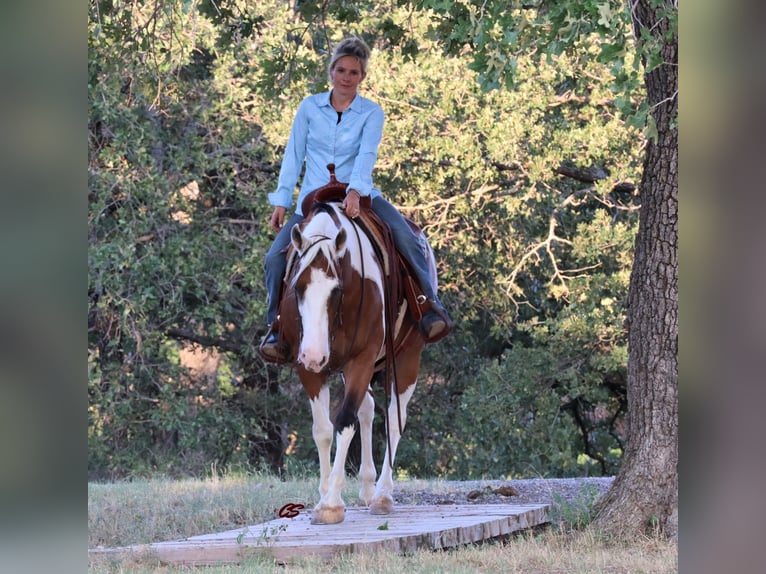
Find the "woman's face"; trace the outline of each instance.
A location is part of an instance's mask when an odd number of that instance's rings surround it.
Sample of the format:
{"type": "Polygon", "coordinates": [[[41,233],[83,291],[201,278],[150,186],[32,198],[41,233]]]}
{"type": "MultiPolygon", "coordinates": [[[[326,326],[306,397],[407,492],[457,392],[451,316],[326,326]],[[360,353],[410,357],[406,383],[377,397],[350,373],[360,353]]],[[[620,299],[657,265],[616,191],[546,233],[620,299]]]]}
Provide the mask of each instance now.
{"type": "Polygon", "coordinates": [[[330,75],[334,89],[340,95],[346,95],[355,94],[359,85],[364,77],[361,64],[357,58],[353,56],[343,56],[336,61],[332,70],[330,71],[330,75]]]}

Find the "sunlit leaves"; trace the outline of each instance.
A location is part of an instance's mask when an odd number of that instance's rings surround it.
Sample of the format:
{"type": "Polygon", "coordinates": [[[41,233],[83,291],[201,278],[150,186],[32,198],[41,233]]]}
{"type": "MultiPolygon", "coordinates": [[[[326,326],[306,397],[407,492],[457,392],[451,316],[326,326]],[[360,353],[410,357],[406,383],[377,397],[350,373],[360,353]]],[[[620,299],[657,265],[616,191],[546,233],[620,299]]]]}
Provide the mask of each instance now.
{"type": "MultiPolygon", "coordinates": [[[[469,46],[472,59],[470,67],[479,74],[479,80],[485,89],[496,89],[502,86],[514,87],[518,77],[518,58],[524,56],[535,59],[556,57],[565,52],[577,59],[579,64],[585,64],[590,56],[580,49],[582,40],[594,36],[599,38],[599,61],[619,69],[621,76],[615,75],[614,91],[621,101],[631,100],[642,82],[641,73],[637,65],[623,66],[624,59],[633,60],[632,53],[636,46],[631,29],[630,4],[620,0],[588,0],[565,2],[541,2],[466,0],[444,1],[414,0],[413,4],[434,10],[433,32],[440,38],[447,53],[457,54],[469,46]]],[[[660,44],[647,30],[642,30],[639,45],[639,56],[648,72],[662,64],[660,44]]],[[[644,128],[649,120],[645,110],[625,106],[618,108],[630,125],[644,128]]],[[[666,8],[658,2],[657,10],[665,10],[664,17],[668,19],[668,34],[677,34],[677,9],[666,8]]],[[[646,133],[651,136],[651,125],[646,133]]]]}

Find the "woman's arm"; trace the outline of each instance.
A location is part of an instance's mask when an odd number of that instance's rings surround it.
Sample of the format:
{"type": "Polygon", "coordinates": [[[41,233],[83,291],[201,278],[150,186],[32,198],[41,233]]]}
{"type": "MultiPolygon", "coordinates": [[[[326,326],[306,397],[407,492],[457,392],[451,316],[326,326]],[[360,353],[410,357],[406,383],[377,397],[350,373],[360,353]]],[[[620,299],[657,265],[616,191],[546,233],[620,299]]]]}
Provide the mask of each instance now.
{"type": "Polygon", "coordinates": [[[376,104],[371,104],[375,107],[364,119],[364,123],[361,134],[360,148],[354,164],[349,182],[348,190],[355,190],[362,196],[370,195],[373,185],[372,174],[377,157],[378,148],[382,138],[384,122],[384,111],[376,104]]]}
{"type": "Polygon", "coordinates": [[[308,101],[304,98],[297,111],[293,123],[281,166],[278,182],[277,190],[269,195],[269,200],[272,205],[288,208],[292,206],[295,187],[301,173],[306,154],[306,145],[309,123],[309,115],[307,111],[308,101]]]}

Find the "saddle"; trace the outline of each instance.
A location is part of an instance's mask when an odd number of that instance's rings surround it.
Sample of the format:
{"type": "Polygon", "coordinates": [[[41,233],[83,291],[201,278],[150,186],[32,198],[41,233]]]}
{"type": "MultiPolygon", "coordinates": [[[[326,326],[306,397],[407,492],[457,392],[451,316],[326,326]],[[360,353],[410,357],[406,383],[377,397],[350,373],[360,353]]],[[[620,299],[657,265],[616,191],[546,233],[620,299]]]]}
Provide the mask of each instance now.
{"type": "MultiPolygon", "coordinates": [[[[396,248],[391,231],[387,224],[373,212],[371,197],[360,197],[360,214],[354,221],[370,239],[377,256],[383,265],[385,294],[387,332],[394,333],[393,349],[387,349],[395,356],[413,333],[414,329],[401,330],[403,314],[409,312],[417,326],[423,315],[429,311],[431,304],[416,278],[409,264],[396,248]]],[[[327,164],[330,175],[330,183],[309,193],[303,201],[301,207],[304,214],[310,213],[316,204],[335,201],[341,202],[345,197],[348,184],[336,180],[334,164],[327,164]]],[[[423,232],[415,222],[405,217],[408,224],[416,236],[422,236],[423,232]]],[[[289,257],[286,276],[289,276],[292,264],[289,257]]],[[[378,363],[383,362],[380,356],[378,363]]]]}

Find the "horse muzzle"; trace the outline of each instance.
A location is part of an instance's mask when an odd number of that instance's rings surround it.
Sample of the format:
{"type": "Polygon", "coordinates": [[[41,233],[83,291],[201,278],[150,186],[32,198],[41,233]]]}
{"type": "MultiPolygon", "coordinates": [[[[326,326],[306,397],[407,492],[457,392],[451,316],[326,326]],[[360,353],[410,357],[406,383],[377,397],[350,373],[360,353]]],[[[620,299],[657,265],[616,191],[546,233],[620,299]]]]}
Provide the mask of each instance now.
{"type": "Polygon", "coordinates": [[[304,367],[307,371],[319,374],[324,371],[328,364],[329,360],[329,352],[314,352],[303,350],[301,350],[298,355],[297,360],[298,364],[304,367]]]}

